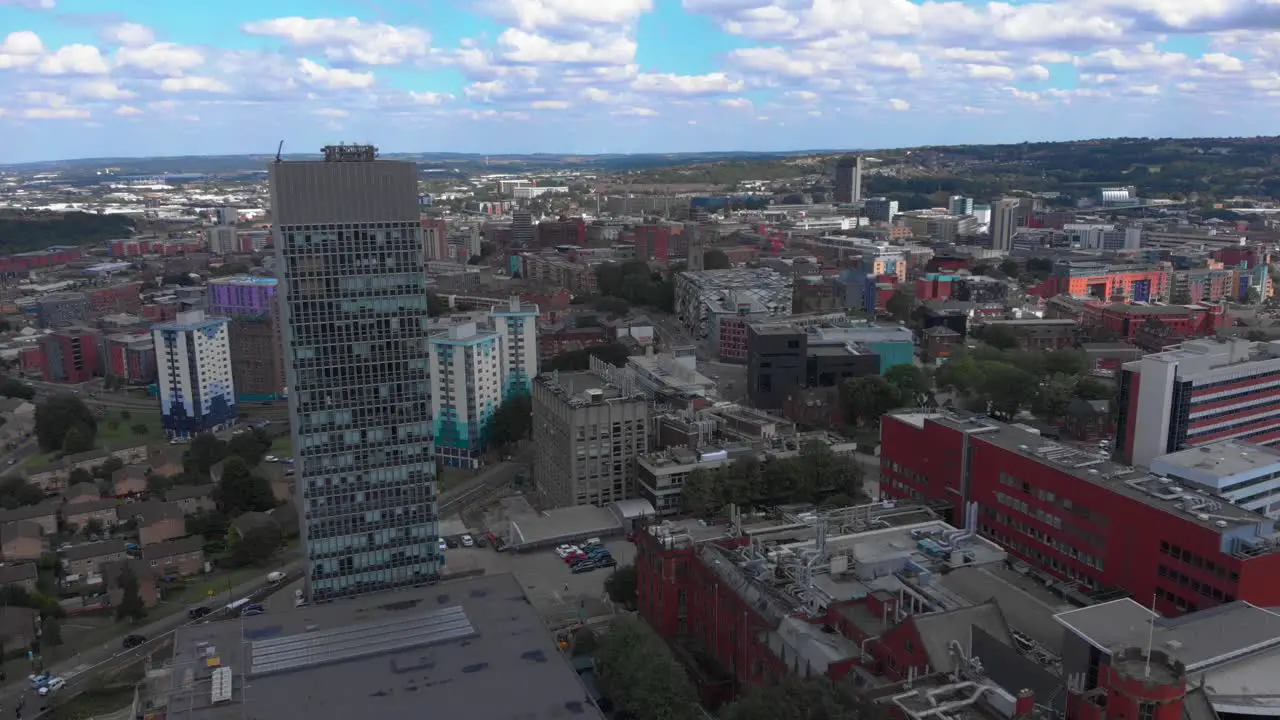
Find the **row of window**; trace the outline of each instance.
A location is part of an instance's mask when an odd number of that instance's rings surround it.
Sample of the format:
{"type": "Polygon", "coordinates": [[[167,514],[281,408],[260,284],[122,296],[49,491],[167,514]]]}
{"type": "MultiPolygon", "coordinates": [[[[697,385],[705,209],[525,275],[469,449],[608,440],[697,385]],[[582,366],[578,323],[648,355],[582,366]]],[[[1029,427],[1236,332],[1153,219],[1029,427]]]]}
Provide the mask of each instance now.
{"type": "Polygon", "coordinates": [[[1158,564],[1158,576],[1172,580],[1182,587],[1189,588],[1198,594],[1215,600],[1220,603],[1233,601],[1237,598],[1232,594],[1206,582],[1202,582],[1164,564],[1158,564]]]}
{"type": "Polygon", "coordinates": [[[1201,569],[1216,575],[1221,578],[1228,579],[1233,585],[1240,581],[1239,573],[1176,544],[1172,544],[1167,541],[1161,541],[1159,548],[1160,553],[1197,569],[1201,569]]]}

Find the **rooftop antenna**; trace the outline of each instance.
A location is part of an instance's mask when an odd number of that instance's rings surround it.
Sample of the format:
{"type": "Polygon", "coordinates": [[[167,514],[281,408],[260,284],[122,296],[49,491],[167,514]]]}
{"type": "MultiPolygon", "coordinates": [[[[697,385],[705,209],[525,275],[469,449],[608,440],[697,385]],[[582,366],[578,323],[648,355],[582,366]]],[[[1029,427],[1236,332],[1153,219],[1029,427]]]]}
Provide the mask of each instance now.
{"type": "Polygon", "coordinates": [[[280,140],[275,158],[275,163],[279,163],[283,160],[281,156],[284,140],[280,140]]]}
{"type": "Polygon", "coordinates": [[[1149,629],[1147,643],[1144,673],[1144,679],[1149,679],[1151,670],[1151,657],[1154,634],[1154,627],[1156,615],[1155,607],[1156,605],[1156,595],[1153,593],[1151,605],[1151,615],[1149,619],[1149,629]]]}

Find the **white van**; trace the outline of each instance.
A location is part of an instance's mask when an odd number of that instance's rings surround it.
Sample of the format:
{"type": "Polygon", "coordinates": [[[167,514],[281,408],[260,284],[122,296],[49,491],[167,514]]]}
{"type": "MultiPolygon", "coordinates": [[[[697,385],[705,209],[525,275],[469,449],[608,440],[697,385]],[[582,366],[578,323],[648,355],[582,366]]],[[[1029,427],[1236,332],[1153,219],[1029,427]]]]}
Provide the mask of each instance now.
{"type": "Polygon", "coordinates": [[[279,583],[286,579],[287,576],[285,572],[281,571],[273,571],[267,575],[267,581],[274,584],[279,583]]]}

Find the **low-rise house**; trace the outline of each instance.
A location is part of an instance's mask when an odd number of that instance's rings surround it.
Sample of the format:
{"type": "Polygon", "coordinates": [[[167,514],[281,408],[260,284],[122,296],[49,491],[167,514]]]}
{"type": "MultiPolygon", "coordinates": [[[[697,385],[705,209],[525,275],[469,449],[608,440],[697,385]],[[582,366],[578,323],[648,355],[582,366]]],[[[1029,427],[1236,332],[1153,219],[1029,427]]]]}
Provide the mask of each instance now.
{"type": "Polygon", "coordinates": [[[108,591],[108,595],[112,607],[118,607],[123,599],[124,594],[120,580],[125,568],[129,569],[137,580],[139,593],[145,608],[153,608],[158,604],[159,596],[156,576],[150,571],[150,567],[145,561],[138,559],[108,563],[103,569],[103,577],[108,591]]]}
{"type": "Polygon", "coordinates": [[[62,491],[62,495],[67,505],[72,505],[84,502],[95,502],[102,499],[100,490],[95,483],[82,482],[74,484],[62,491]]]}
{"type": "Polygon", "coordinates": [[[5,421],[0,427],[0,444],[19,443],[34,431],[34,425],[35,405],[25,400],[18,398],[2,398],[0,402],[0,417],[5,421]]]}
{"type": "Polygon", "coordinates": [[[56,534],[58,527],[58,514],[62,504],[61,499],[50,499],[36,505],[18,507],[12,510],[0,511],[0,525],[6,525],[13,522],[22,521],[29,521],[38,524],[46,536],[56,534]]]}
{"type": "Polygon", "coordinates": [[[111,457],[117,458],[126,465],[144,464],[148,462],[149,456],[149,452],[148,447],[144,444],[139,444],[128,442],[112,447],[107,450],[107,454],[111,457]]]}
{"type": "Polygon", "coordinates": [[[0,527],[0,557],[5,563],[28,562],[33,562],[39,559],[46,548],[44,534],[40,525],[34,522],[23,520],[6,523],[0,527]]]}
{"type": "Polygon", "coordinates": [[[292,500],[294,495],[295,481],[293,466],[283,463],[262,463],[251,472],[269,481],[275,499],[279,502],[287,502],[292,500]]]}
{"type": "Polygon", "coordinates": [[[217,507],[213,497],[215,485],[209,484],[174,486],[164,493],[164,501],[177,505],[185,515],[193,515],[200,512],[213,510],[217,507]]]}
{"type": "Polygon", "coordinates": [[[139,539],[139,545],[144,546],[164,542],[185,536],[185,517],[177,505],[171,503],[155,501],[138,503],[127,503],[117,507],[117,513],[122,523],[131,520],[136,523],[139,539]]]}
{"type": "Polygon", "coordinates": [[[127,465],[116,470],[112,474],[113,495],[117,498],[134,497],[146,494],[148,490],[147,468],[140,465],[127,465]]]}
{"type": "Polygon", "coordinates": [[[279,529],[279,525],[270,514],[262,512],[246,512],[233,519],[229,528],[230,535],[235,539],[242,538],[255,529],[267,527],[279,529]]]}
{"type": "Polygon", "coordinates": [[[118,521],[117,509],[118,503],[114,498],[107,498],[89,502],[65,505],[62,510],[62,515],[66,526],[82,529],[92,521],[96,519],[103,528],[115,526],[118,521]]]}
{"type": "Polygon", "coordinates": [[[109,540],[98,542],[81,544],[62,550],[59,554],[62,561],[64,576],[77,576],[81,578],[102,573],[104,567],[108,564],[126,559],[126,542],[122,540],[109,540]]]}
{"type": "Polygon", "coordinates": [[[28,592],[32,592],[37,589],[38,573],[37,566],[33,563],[22,563],[24,564],[0,566],[0,587],[7,587],[11,585],[18,585],[28,592]]]}
{"type": "Polygon", "coordinates": [[[149,462],[152,474],[170,477],[184,473],[183,459],[185,450],[180,446],[176,447],[165,446],[151,449],[149,456],[149,462]]]}
{"type": "Polygon", "coordinates": [[[204,539],[198,535],[147,546],[142,549],[142,557],[149,565],[153,573],[160,577],[185,576],[203,572],[205,561],[203,549],[204,539]]]}
{"type": "Polygon", "coordinates": [[[34,609],[9,605],[0,606],[0,642],[6,649],[27,647],[35,638],[35,628],[39,613],[34,609]]]}
{"type": "Polygon", "coordinates": [[[129,444],[115,449],[102,450],[96,449],[64,457],[30,469],[28,473],[28,481],[40,487],[47,493],[59,492],[67,487],[71,473],[78,468],[91,472],[113,457],[128,465],[145,462],[147,458],[146,447],[129,444]]]}

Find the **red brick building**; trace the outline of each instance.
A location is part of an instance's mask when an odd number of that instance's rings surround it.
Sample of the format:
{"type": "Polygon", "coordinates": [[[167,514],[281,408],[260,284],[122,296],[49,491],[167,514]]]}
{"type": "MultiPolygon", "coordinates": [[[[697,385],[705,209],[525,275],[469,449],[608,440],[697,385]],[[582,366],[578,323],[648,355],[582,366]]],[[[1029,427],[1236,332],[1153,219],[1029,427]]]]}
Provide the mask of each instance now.
{"type": "Polygon", "coordinates": [[[47,382],[60,382],[74,384],[85,382],[100,374],[101,366],[100,349],[101,337],[96,331],[85,328],[70,328],[49,334],[42,340],[40,351],[42,379],[47,382]]]}
{"type": "Polygon", "coordinates": [[[1048,442],[1032,431],[986,419],[943,414],[886,415],[882,420],[881,487],[882,497],[935,503],[956,518],[966,502],[978,503],[980,533],[1033,567],[1091,596],[1122,590],[1138,598],[1155,598],[1155,609],[1167,616],[1241,600],[1264,606],[1280,605],[1280,549],[1269,540],[1273,523],[1268,518],[1223,501],[1190,493],[1142,470],[1116,464],[1099,455],[1048,442]]]}
{"type": "Polygon", "coordinates": [[[45,250],[18,254],[0,258],[0,274],[22,273],[37,269],[46,268],[61,265],[81,259],[83,255],[81,248],[60,246],[45,250]]]}
{"type": "Polygon", "coordinates": [[[89,290],[90,304],[94,314],[104,314],[125,313],[136,314],[141,309],[141,300],[140,295],[141,283],[134,282],[89,290]]]}

